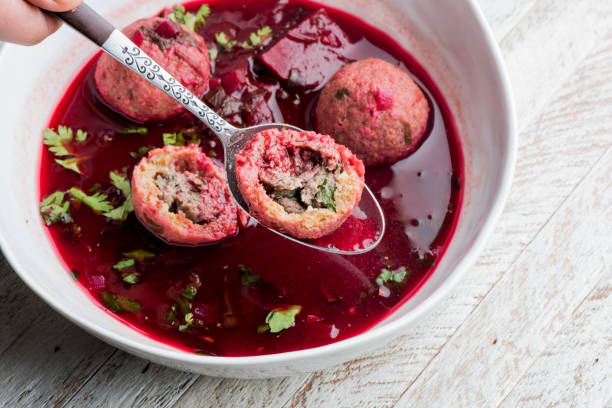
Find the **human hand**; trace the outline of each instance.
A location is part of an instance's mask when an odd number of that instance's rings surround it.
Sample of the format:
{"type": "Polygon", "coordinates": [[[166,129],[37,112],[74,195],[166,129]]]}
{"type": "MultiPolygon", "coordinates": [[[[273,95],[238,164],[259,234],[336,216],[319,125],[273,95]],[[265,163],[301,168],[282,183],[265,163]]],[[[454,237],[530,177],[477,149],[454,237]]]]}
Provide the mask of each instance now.
{"type": "Polygon", "coordinates": [[[61,25],[60,20],[50,14],[44,12],[40,9],[57,12],[71,10],[78,6],[83,0],[0,0],[0,41],[3,41],[26,45],[33,45],[38,43],[56,31],[61,25]]]}

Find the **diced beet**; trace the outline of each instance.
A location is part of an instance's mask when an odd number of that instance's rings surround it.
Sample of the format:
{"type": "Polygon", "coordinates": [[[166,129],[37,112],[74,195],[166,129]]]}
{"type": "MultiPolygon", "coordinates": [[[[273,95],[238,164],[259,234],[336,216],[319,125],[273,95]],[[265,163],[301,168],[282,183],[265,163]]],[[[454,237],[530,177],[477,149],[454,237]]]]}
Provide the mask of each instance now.
{"type": "Polygon", "coordinates": [[[219,86],[221,82],[219,79],[215,78],[210,78],[209,81],[209,90],[213,90],[219,86]]]}
{"type": "Polygon", "coordinates": [[[164,38],[170,39],[175,37],[181,33],[180,29],[176,24],[167,20],[162,22],[155,28],[155,32],[164,38]]]}
{"type": "Polygon", "coordinates": [[[261,61],[277,75],[283,79],[289,81],[291,85],[313,88],[326,83],[333,74],[344,65],[351,61],[346,56],[346,51],[351,45],[348,35],[329,17],[325,10],[321,9],[292,29],[272,47],[260,57],[261,61]]]}
{"type": "Polygon", "coordinates": [[[245,117],[245,123],[247,126],[251,126],[259,124],[274,122],[274,116],[268,104],[269,93],[263,89],[259,89],[254,91],[250,92],[243,96],[245,117]]]}
{"type": "Polygon", "coordinates": [[[143,33],[140,30],[136,30],[132,36],[132,40],[135,44],[136,45],[140,47],[143,42],[146,38],[143,33]]]}
{"type": "Polygon", "coordinates": [[[247,67],[241,67],[230,72],[222,76],[221,81],[226,93],[230,95],[236,91],[240,90],[247,84],[248,76],[248,71],[247,67]]]}
{"type": "Polygon", "coordinates": [[[386,89],[377,89],[375,96],[376,96],[377,110],[382,111],[392,108],[394,103],[393,94],[390,90],[386,89]]]}

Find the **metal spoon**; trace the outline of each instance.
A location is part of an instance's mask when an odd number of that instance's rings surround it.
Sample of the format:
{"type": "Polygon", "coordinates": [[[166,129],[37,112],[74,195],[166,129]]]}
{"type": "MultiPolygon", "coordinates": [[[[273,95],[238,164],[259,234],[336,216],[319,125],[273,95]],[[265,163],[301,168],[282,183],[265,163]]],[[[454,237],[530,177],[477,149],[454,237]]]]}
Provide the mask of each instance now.
{"type": "MultiPolygon", "coordinates": [[[[74,10],[54,14],[76,30],[95,43],[125,66],[135,72],[174,99],[197,117],[214,132],[223,145],[225,167],[230,191],[238,205],[248,213],[248,207],[238,188],[235,172],[235,157],[255,135],[263,130],[272,128],[302,130],[292,125],[276,123],[258,125],[246,128],[237,128],[231,125],[195,96],[184,86],[162,68],[129,39],[84,2],[74,10]]],[[[297,239],[272,228],[268,229],[290,240],[315,249],[338,254],[349,255],[365,253],[375,248],[381,241],[385,231],[385,219],[381,208],[370,189],[366,186],[358,207],[369,218],[376,222],[377,228],[376,239],[362,247],[351,250],[340,250],[332,245],[326,246],[317,245],[315,241],[297,239]]]]}

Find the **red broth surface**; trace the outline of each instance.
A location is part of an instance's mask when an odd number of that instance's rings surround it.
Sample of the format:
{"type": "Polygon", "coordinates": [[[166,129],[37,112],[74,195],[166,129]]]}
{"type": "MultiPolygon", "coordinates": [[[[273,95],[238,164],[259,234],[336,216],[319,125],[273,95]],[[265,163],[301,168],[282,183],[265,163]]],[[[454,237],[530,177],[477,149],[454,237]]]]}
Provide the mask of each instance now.
{"type": "MultiPolygon", "coordinates": [[[[377,56],[407,70],[425,91],[431,107],[428,135],[416,153],[392,165],[367,168],[366,181],[382,204],[389,227],[382,242],[374,251],[358,256],[331,255],[294,244],[253,223],[240,229],[238,235],[213,246],[194,248],[166,245],[142,226],[132,212],[124,223],[110,221],[73,199],[71,204],[72,224],[53,224],[47,229],[62,261],[93,299],[126,324],[155,339],[187,351],[216,356],[243,356],[276,353],[315,347],[354,336],[374,326],[415,293],[432,272],[450,240],[457,221],[462,197],[463,160],[453,121],[443,98],[422,67],[388,36],[352,16],[329,8],[328,13],[350,37],[345,62],[377,56]],[[302,306],[293,326],[276,334],[266,330],[265,319],[272,309],[282,309],[290,305],[302,306]],[[112,312],[100,294],[112,294],[133,300],[140,310],[112,312]],[[113,268],[126,252],[141,249],[151,252],[155,257],[137,260],[133,265],[120,271],[113,268]],[[377,278],[384,269],[407,272],[402,280],[382,283],[377,278]],[[130,285],[121,279],[130,273],[139,275],[140,282],[130,285]],[[186,325],[185,314],[192,313],[194,323],[186,325]],[[193,293],[183,296],[189,285],[198,289],[193,293]]],[[[116,206],[124,200],[120,192],[109,183],[109,171],[125,171],[129,176],[138,159],[129,154],[144,146],[163,146],[162,133],[187,130],[201,139],[201,149],[217,159],[223,159],[219,142],[195,118],[187,114],[166,123],[134,124],[107,108],[98,98],[92,76],[98,55],[87,64],[72,83],[50,119],[49,128],[63,125],[89,132],[87,141],[70,145],[76,155],[86,157],[81,165],[83,176],[57,165],[54,154],[43,148],[40,182],[41,199],[57,190],[66,191],[75,186],[86,192],[97,187],[116,206]],[[120,128],[146,126],[147,134],[118,134],[120,128]]],[[[308,129],[313,129],[312,112],[321,86],[305,87],[280,80],[257,61],[257,56],[277,41],[288,30],[321,7],[313,3],[260,1],[250,3],[227,1],[210,4],[212,12],[199,32],[209,45],[215,43],[215,32],[224,31],[240,42],[247,40],[250,33],[266,25],[272,28],[273,39],[265,47],[248,50],[237,47],[233,53],[219,52],[213,67],[213,81],[241,66],[248,67],[249,80],[267,90],[265,101],[276,119],[308,129]]],[[[244,112],[226,116],[237,124],[254,120],[244,112]]],[[[200,3],[189,3],[187,10],[197,10],[200,3]]],[[[328,79],[333,73],[321,70],[320,75],[328,79]]]]}

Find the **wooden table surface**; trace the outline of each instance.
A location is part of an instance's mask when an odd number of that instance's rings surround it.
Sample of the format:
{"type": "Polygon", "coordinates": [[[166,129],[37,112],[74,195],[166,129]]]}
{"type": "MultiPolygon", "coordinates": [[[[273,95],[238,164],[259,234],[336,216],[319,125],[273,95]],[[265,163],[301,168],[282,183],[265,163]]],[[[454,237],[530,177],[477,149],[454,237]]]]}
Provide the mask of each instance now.
{"type": "Polygon", "coordinates": [[[612,407],[612,0],[479,0],[504,54],[513,84],[518,111],[520,135],[517,170],[511,193],[502,218],[479,259],[449,296],[435,310],[395,340],[358,359],[324,371],[288,378],[253,381],[212,378],[169,369],[126,354],[92,337],[57,314],[27,288],[0,255],[0,406],[11,407],[65,406],[70,407],[126,406],[149,407],[486,407],[549,406],[612,407]]]}

